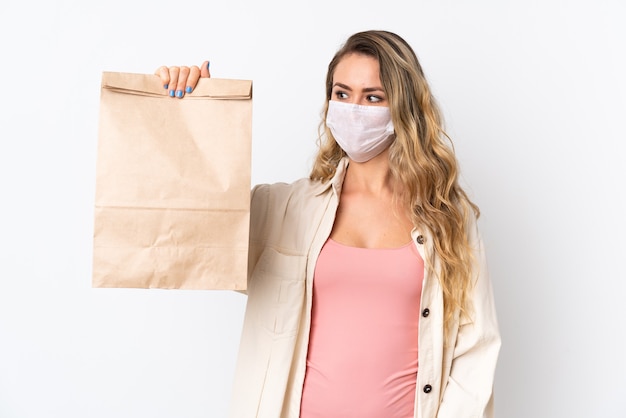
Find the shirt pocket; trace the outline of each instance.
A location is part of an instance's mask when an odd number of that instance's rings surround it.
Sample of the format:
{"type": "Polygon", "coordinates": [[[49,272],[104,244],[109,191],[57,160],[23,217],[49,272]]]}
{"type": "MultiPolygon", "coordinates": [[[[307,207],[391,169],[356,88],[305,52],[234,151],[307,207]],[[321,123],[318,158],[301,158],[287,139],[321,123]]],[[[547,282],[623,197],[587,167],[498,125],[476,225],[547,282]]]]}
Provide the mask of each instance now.
{"type": "Polygon", "coordinates": [[[284,336],[292,335],[296,333],[299,325],[305,300],[306,262],[306,256],[282,253],[272,248],[266,248],[261,255],[252,273],[248,288],[247,317],[251,319],[261,327],[275,335],[284,336]]]}

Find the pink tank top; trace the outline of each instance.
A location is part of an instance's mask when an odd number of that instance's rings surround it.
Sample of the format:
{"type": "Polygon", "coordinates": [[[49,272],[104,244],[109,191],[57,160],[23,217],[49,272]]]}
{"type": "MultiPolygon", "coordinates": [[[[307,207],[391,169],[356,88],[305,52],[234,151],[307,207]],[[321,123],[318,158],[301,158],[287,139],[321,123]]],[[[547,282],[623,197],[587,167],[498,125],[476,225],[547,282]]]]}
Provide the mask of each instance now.
{"type": "Polygon", "coordinates": [[[312,318],[306,372],[301,405],[301,418],[356,417],[360,418],[413,417],[418,363],[418,326],[424,264],[413,243],[394,249],[369,249],[346,246],[329,239],[320,254],[314,274],[312,318]]]}

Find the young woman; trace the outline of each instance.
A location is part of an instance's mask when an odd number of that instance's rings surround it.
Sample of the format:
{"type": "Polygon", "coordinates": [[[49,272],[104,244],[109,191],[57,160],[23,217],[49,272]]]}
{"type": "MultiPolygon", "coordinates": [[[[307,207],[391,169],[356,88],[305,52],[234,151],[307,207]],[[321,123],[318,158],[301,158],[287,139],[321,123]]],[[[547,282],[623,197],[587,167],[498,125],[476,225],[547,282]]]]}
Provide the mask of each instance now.
{"type": "MultiPolygon", "coordinates": [[[[326,81],[326,101],[319,151],[310,176],[290,184],[258,185],[252,191],[248,298],[235,381],[231,417],[256,417],[461,418],[493,416],[493,381],[500,342],[491,286],[476,222],[478,210],[458,184],[458,165],[442,124],[442,118],[414,51],[399,35],[384,31],[366,31],[352,35],[330,62],[326,81]]],[[[200,67],[162,67],[156,71],[175,98],[193,90],[199,77],[210,77],[207,62],[200,67]]]]}

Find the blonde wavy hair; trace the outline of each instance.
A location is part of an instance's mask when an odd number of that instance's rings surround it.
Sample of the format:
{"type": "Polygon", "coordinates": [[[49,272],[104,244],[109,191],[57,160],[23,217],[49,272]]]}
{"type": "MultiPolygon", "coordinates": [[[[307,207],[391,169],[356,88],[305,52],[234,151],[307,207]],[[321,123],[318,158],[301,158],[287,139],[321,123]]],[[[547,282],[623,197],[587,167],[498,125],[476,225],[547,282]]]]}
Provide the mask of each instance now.
{"type": "Polygon", "coordinates": [[[479,217],[479,209],[468,197],[458,182],[459,170],[452,142],[444,130],[442,115],[434,98],[417,57],[410,45],[398,35],[387,31],[365,31],[351,35],[329,63],[326,81],[326,103],[320,128],[319,149],[310,176],[312,180],[328,181],[334,175],[339,162],[346,154],[338,145],[324,122],[331,96],[334,71],[344,56],[355,53],[371,56],[378,60],[380,69],[380,79],[390,107],[396,138],[390,147],[389,158],[391,174],[402,187],[396,198],[409,207],[411,219],[415,225],[428,228],[434,240],[434,248],[440,264],[438,279],[443,289],[444,301],[444,316],[446,335],[458,311],[468,316],[471,309],[468,296],[473,282],[473,262],[469,239],[468,222],[471,216],[479,217]]]}

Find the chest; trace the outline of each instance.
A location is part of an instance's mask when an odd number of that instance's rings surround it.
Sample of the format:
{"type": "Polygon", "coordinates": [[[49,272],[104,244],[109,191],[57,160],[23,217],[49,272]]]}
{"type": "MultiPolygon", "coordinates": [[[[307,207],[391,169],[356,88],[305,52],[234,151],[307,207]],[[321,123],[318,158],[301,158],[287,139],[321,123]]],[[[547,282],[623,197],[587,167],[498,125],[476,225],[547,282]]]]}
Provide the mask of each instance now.
{"type": "Polygon", "coordinates": [[[331,234],[331,238],[345,245],[364,248],[394,248],[407,244],[411,239],[411,231],[413,227],[407,211],[398,204],[394,203],[391,199],[382,199],[371,196],[357,195],[347,195],[342,197],[339,205],[331,234]]]}

